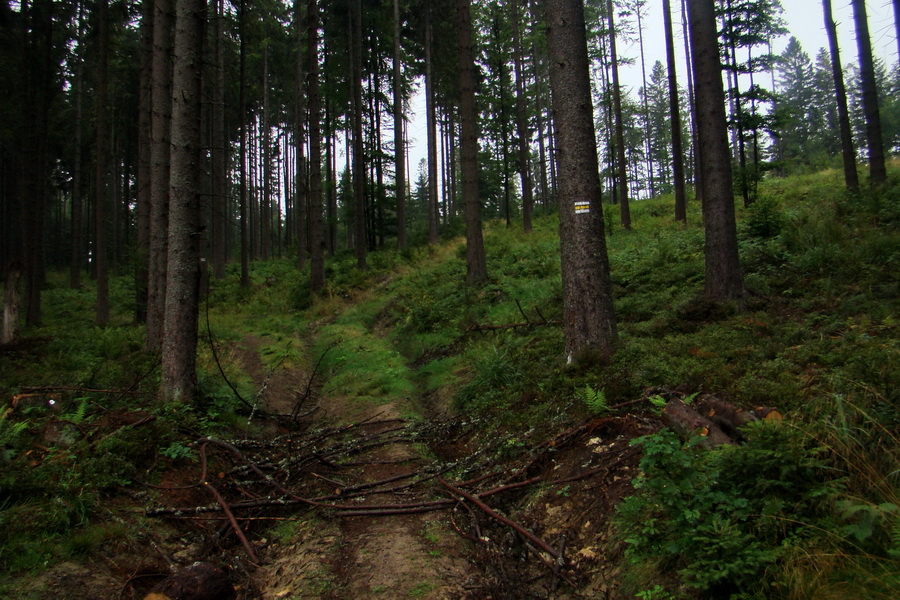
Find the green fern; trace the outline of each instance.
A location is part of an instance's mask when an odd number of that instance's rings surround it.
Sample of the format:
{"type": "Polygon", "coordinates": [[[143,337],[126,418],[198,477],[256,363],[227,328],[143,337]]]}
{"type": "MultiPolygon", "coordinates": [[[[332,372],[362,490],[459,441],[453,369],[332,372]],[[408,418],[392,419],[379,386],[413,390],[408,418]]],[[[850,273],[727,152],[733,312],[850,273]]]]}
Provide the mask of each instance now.
{"type": "Polygon", "coordinates": [[[587,384],[583,389],[576,392],[578,396],[585,404],[590,411],[595,414],[602,414],[609,411],[609,407],[608,402],[602,389],[595,389],[587,384]]]}
{"type": "Polygon", "coordinates": [[[88,406],[90,402],[89,398],[85,397],[81,397],[74,412],[66,416],[66,420],[77,425],[83,423],[85,420],[88,406]]]}

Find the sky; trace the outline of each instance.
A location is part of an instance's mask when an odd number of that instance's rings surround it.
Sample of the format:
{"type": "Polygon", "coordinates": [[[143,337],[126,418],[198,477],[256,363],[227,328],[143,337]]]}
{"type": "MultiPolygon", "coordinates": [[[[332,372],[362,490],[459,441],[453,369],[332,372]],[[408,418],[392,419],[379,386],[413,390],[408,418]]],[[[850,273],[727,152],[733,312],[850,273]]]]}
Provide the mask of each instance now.
{"type": "MultiPolygon", "coordinates": [[[[778,55],[784,50],[791,35],[797,37],[806,53],[814,60],[819,48],[828,46],[824,23],[821,0],[781,0],[789,34],[772,40],[772,51],[778,55]]],[[[866,4],[873,52],[890,66],[897,64],[898,56],[891,0],[868,0],[866,4]]],[[[642,17],[646,69],[648,77],[654,62],[658,60],[666,64],[663,28],[662,1],[648,0],[646,16],[642,17]]],[[[426,156],[426,135],[423,93],[411,102],[412,113],[409,129],[410,147],[409,161],[412,184],[415,180],[419,161],[426,156]]],[[[856,39],[850,0],[832,0],[834,18],[837,23],[842,64],[857,61],[856,39]]],[[[634,59],[635,64],[619,68],[622,84],[634,96],[642,84],[639,45],[636,38],[633,42],[618,42],[620,56],[634,59]]],[[[673,26],[675,30],[679,85],[684,86],[687,82],[680,14],[673,14],[673,26]]],[[[672,0],[673,11],[678,12],[679,0],[672,0]]]]}

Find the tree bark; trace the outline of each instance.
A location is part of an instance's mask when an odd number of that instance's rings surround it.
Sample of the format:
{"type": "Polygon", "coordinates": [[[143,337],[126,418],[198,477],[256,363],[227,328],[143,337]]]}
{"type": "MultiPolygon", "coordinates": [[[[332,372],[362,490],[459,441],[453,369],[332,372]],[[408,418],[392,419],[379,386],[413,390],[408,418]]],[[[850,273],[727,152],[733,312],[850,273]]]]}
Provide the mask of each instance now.
{"type": "Polygon", "coordinates": [[[152,352],[160,352],[162,344],[165,296],[166,292],[167,242],[170,163],[170,128],[172,93],[171,83],[172,19],[172,5],[170,0],[154,0],[153,33],[151,138],[150,156],[151,164],[151,187],[149,263],[147,313],[147,347],[152,352]]]}
{"type": "Polygon", "coordinates": [[[324,252],[324,240],[322,222],[321,134],[320,130],[321,104],[319,91],[318,42],[319,14],[317,0],[308,0],[307,9],[307,55],[309,124],[310,165],[309,169],[310,193],[310,205],[309,209],[311,258],[310,289],[311,294],[319,294],[325,287],[324,252]]]}
{"type": "MultiPolygon", "coordinates": [[[[82,172],[83,106],[84,88],[84,59],[79,57],[75,66],[74,88],[75,98],[75,141],[72,185],[70,270],[70,288],[77,289],[81,286],[81,274],[84,264],[84,257],[82,231],[83,225],[82,172]]],[[[142,20],[141,88],[144,92],[144,84],[149,74],[146,70],[146,38],[150,31],[142,20]]],[[[83,27],[84,2],[78,2],[78,45],[85,43],[83,27]]],[[[143,111],[138,117],[147,122],[145,127],[149,127],[149,113],[145,115],[143,111]]],[[[144,1],[143,9],[146,22],[146,13],[153,14],[145,8],[151,4],[144,1]]],[[[141,122],[138,127],[142,129],[145,123],[141,122]]],[[[141,101],[145,99],[142,92],[141,101]]],[[[146,182],[146,177],[141,180],[146,182]]]]}
{"type": "Polygon", "coordinates": [[[425,33],[425,76],[426,98],[427,140],[428,190],[428,206],[429,244],[435,244],[438,240],[438,177],[436,127],[433,62],[432,58],[433,32],[431,9],[432,5],[430,0],[426,2],[425,33]]]}
{"type": "Polygon", "coordinates": [[[516,95],[516,123],[518,139],[519,169],[522,191],[523,230],[527,233],[532,231],[533,195],[530,165],[530,147],[531,135],[527,116],[523,62],[521,43],[521,20],[517,2],[512,2],[513,18],[513,42],[516,95]]]}
{"type": "Polygon", "coordinates": [[[671,14],[670,0],[663,0],[664,26],[664,32],[666,45],[669,97],[670,119],[673,155],[672,155],[675,203],[675,221],[686,222],[686,199],[683,144],[682,145],[681,115],[678,91],[673,28],[671,14]]]}
{"type": "Polygon", "coordinates": [[[550,81],[552,92],[553,118],[558,139],[557,156],[559,171],[559,208],[565,349],[568,361],[573,362],[592,351],[599,352],[602,358],[611,355],[616,345],[617,334],[613,308],[609,267],[604,234],[599,175],[591,96],[583,0],[546,0],[547,39],[550,55],[550,81]]]}
{"type": "Polygon", "coordinates": [[[95,263],[96,287],[95,323],[99,326],[107,326],[109,319],[109,300],[107,226],[109,164],[109,153],[110,139],[108,121],[108,71],[109,37],[108,0],[100,0],[97,7],[98,48],[97,61],[97,89],[95,115],[96,120],[95,141],[95,174],[94,231],[93,259],[95,263]]]}
{"type": "Polygon", "coordinates": [[[472,44],[472,29],[469,0],[456,0],[460,94],[460,123],[461,129],[460,142],[462,189],[462,196],[466,229],[466,241],[467,285],[475,286],[484,283],[488,278],[483,240],[478,185],[478,132],[477,113],[475,101],[475,71],[472,44]]]}
{"type": "Polygon", "coordinates": [[[618,62],[616,46],[616,36],[613,13],[613,5],[612,0],[607,0],[607,11],[610,45],[613,91],[615,126],[616,164],[618,175],[618,183],[616,191],[618,195],[620,211],[621,224],[624,229],[631,230],[630,210],[628,198],[628,188],[627,167],[624,137],[624,129],[621,98],[621,89],[619,81],[618,62]]]}
{"type": "Polygon", "coordinates": [[[856,160],[856,152],[853,140],[848,107],[847,96],[842,71],[836,25],[833,18],[831,0],[822,0],[826,31],[828,36],[831,60],[832,74],[834,82],[841,140],[845,185],[849,190],[859,190],[859,181],[856,160]]]}
{"type": "Polygon", "coordinates": [[[205,15],[205,0],[177,0],[175,25],[171,143],[171,179],[169,221],[167,277],[161,375],[161,397],[166,402],[193,401],[196,390],[196,348],[198,333],[201,222],[200,199],[202,192],[201,176],[202,146],[200,120],[201,94],[202,50],[205,15]]]}
{"type": "Polygon", "coordinates": [[[352,7],[352,77],[351,81],[352,95],[353,143],[353,171],[355,230],[355,246],[358,269],[366,269],[366,244],[365,181],[366,177],[364,147],[362,109],[362,15],[361,0],[353,0],[352,7]]]}
{"type": "Polygon", "coordinates": [[[152,113],[152,79],[154,6],[152,0],[142,0],[140,69],[138,111],[138,150],[136,208],[135,281],[135,309],[134,320],[137,324],[146,323],[149,265],[150,219],[152,198],[151,191],[152,171],[151,167],[152,137],[151,129],[152,113]]]}
{"type": "Polygon", "coordinates": [[[250,251],[249,228],[248,184],[247,177],[247,126],[246,41],[247,30],[246,23],[246,0],[240,0],[239,9],[239,35],[240,39],[239,60],[239,133],[240,138],[239,147],[239,204],[240,234],[241,288],[247,289],[250,283],[249,276],[249,255],[250,251]]]}
{"type": "Polygon", "coordinates": [[[304,151],[305,135],[305,125],[307,121],[307,98],[305,86],[306,76],[304,58],[303,34],[304,24],[301,13],[302,0],[294,0],[294,14],[297,55],[296,62],[294,142],[296,151],[295,158],[295,166],[296,190],[294,206],[295,231],[297,240],[298,266],[300,270],[305,270],[306,266],[308,239],[308,219],[307,208],[309,193],[304,151]]]}
{"type": "Polygon", "coordinates": [[[663,423],[683,436],[688,437],[696,435],[703,437],[703,446],[712,447],[734,443],[731,438],[726,434],[713,422],[699,414],[680,400],[673,400],[666,405],[662,412],[662,419],[663,423]]]}
{"type": "Polygon", "coordinates": [[[867,15],[864,0],[850,0],[853,7],[860,67],[863,109],[865,114],[868,154],[870,177],[870,183],[878,185],[886,182],[886,171],[878,97],[873,58],[869,33],[867,15]]]}
{"type": "Polygon", "coordinates": [[[394,31],[393,48],[393,107],[394,129],[395,179],[395,184],[398,246],[401,250],[407,248],[406,225],[405,194],[406,183],[405,176],[405,149],[403,131],[402,65],[401,60],[401,37],[400,0],[393,0],[394,31]]]}
{"type": "Polygon", "coordinates": [[[212,162],[211,209],[211,257],[213,275],[218,279],[225,277],[226,251],[225,235],[226,231],[227,197],[227,159],[225,135],[225,115],[224,34],[223,30],[224,12],[224,0],[215,0],[216,9],[214,35],[214,70],[212,116],[212,143],[211,156],[212,162]]]}
{"type": "Polygon", "coordinates": [[[18,338],[19,332],[19,317],[20,297],[18,288],[18,284],[21,274],[20,266],[16,260],[15,262],[7,267],[6,274],[4,298],[2,308],[2,330],[0,330],[0,345],[10,344],[18,338]]]}
{"type": "Polygon", "coordinates": [[[729,158],[724,90],[722,85],[721,70],[713,0],[688,0],[690,31],[693,53],[693,65],[699,144],[703,149],[701,157],[703,208],[705,235],[705,290],[708,297],[717,301],[731,299],[741,300],[744,295],[743,279],[739,262],[734,207],[731,164],[729,158]]]}

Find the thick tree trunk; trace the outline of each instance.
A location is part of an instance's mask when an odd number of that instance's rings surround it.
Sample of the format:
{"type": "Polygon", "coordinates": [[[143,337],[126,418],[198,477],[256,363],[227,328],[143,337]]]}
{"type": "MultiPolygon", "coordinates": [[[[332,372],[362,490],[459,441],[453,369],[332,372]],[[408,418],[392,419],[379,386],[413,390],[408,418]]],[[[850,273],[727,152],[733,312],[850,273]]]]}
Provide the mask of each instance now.
{"type": "Polygon", "coordinates": [[[853,140],[848,107],[847,96],[842,71],[836,25],[833,18],[831,0],[822,0],[826,31],[829,42],[832,72],[834,82],[841,140],[845,184],[849,190],[857,190],[859,186],[859,181],[856,162],[856,152],[853,140]]]}
{"type": "Polygon", "coordinates": [[[739,262],[734,207],[731,164],[729,158],[724,90],[722,84],[714,5],[714,0],[688,0],[692,48],[699,144],[703,149],[700,166],[703,173],[703,209],[705,232],[705,294],[713,300],[742,299],[744,295],[743,279],[739,262]]]}
{"type": "Polygon", "coordinates": [[[147,347],[152,352],[159,352],[162,345],[163,324],[166,283],[169,193],[170,161],[170,126],[172,95],[171,80],[172,76],[170,55],[172,50],[172,3],[168,0],[154,0],[153,32],[151,140],[150,154],[151,166],[151,193],[149,261],[147,316],[147,347]]]}
{"type": "Polygon", "coordinates": [[[161,396],[166,402],[192,401],[196,390],[196,348],[198,333],[201,222],[200,199],[202,194],[201,175],[201,130],[200,126],[202,47],[205,17],[205,0],[177,0],[175,28],[171,144],[171,176],[167,276],[161,374],[161,396]]]}
{"type": "Polygon", "coordinates": [[[854,12],[860,69],[863,109],[865,114],[870,180],[871,184],[883,184],[886,180],[886,172],[880,115],[874,64],[869,33],[867,15],[864,0],[851,0],[854,12]]]}
{"type": "Polygon", "coordinates": [[[671,133],[672,137],[672,162],[674,182],[675,208],[675,221],[686,222],[686,197],[684,167],[684,156],[682,140],[681,115],[678,91],[673,29],[671,15],[670,0],[663,0],[664,24],[667,59],[668,83],[671,133]]]}
{"type": "Polygon", "coordinates": [[[466,255],[467,271],[467,285],[480,285],[488,279],[483,241],[478,186],[478,132],[477,113],[475,101],[475,79],[474,56],[472,46],[472,29],[469,0],[456,0],[457,16],[458,52],[460,92],[460,121],[461,129],[460,144],[462,189],[467,249],[466,255]]]}
{"type": "Polygon", "coordinates": [[[94,233],[93,258],[95,263],[96,287],[95,322],[98,326],[107,326],[109,319],[108,256],[107,237],[108,182],[109,176],[108,168],[110,139],[108,123],[108,66],[109,44],[108,0],[100,0],[97,9],[98,46],[97,63],[97,89],[95,115],[96,120],[95,143],[95,172],[94,233]]]}
{"type": "Polygon", "coordinates": [[[631,221],[628,194],[628,183],[621,96],[621,89],[619,81],[618,62],[616,47],[616,35],[614,21],[612,0],[607,0],[607,11],[610,45],[613,90],[613,98],[615,126],[616,164],[618,175],[617,191],[619,203],[621,224],[625,230],[631,230],[631,221]]]}
{"type": "Polygon", "coordinates": [[[320,128],[321,104],[319,91],[318,54],[318,38],[319,16],[317,0],[308,0],[307,9],[307,69],[309,78],[308,89],[309,106],[310,184],[310,206],[309,210],[311,259],[310,290],[311,294],[319,294],[325,288],[324,247],[322,216],[321,136],[320,128]]]}
{"type": "Polygon", "coordinates": [[[393,0],[394,31],[393,48],[393,107],[394,129],[395,183],[398,245],[401,250],[407,248],[406,225],[405,194],[406,183],[405,176],[405,148],[403,132],[402,64],[401,59],[401,37],[400,0],[393,0]]]}
{"type": "Polygon", "coordinates": [[[596,143],[594,130],[584,16],[582,0],[546,0],[547,39],[550,55],[550,81],[553,99],[553,117],[558,138],[559,192],[559,205],[565,346],[568,361],[573,362],[591,352],[599,352],[602,357],[608,357],[615,348],[617,337],[613,308],[609,268],[604,233],[596,143]]]}

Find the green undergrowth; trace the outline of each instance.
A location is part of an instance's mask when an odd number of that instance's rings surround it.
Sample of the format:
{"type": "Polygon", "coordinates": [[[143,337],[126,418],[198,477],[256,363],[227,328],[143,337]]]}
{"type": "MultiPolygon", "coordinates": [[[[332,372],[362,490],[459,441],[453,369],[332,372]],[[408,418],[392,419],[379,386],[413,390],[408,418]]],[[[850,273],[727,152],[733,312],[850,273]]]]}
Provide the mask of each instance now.
{"type": "Polygon", "coordinates": [[[91,445],[54,445],[33,467],[27,454],[48,418],[44,413],[3,413],[0,422],[0,562],[6,571],[39,568],[53,558],[89,551],[71,536],[95,524],[101,502],[134,479],[149,458],[160,455],[163,467],[191,458],[190,440],[203,432],[227,431],[246,415],[220,370],[245,399],[254,401],[255,385],[241,364],[240,353],[255,348],[266,371],[284,366],[316,370],[322,402],[345,402],[351,419],[390,403],[405,417],[421,418],[450,411],[472,417],[515,452],[524,436],[545,437],[659,387],[714,394],[743,406],[774,406],[787,416],[782,427],[755,429],[744,445],[710,452],[663,433],[643,439],[643,476],[619,517],[630,560],[621,566],[636,597],[896,598],[900,527],[897,491],[900,380],[898,320],[900,313],[900,173],[894,166],[889,184],[877,192],[846,193],[838,171],[762,182],[756,205],[738,209],[739,243],[748,296],[742,306],[712,303],[703,297],[703,235],[699,205],[690,202],[687,225],[674,223],[671,196],[632,203],[633,232],[620,229],[615,211],[605,207],[619,346],[610,360],[564,364],[558,222],[554,215],[539,216],[530,235],[500,222],[484,223],[490,282],[475,288],[465,286],[465,242],[459,237],[405,251],[386,249],[367,254],[369,269],[359,270],[350,251],[328,259],[325,292],[311,299],[306,276],[288,259],[252,264],[250,287],[241,289],[236,265],[212,285],[201,311],[199,363],[202,398],[193,405],[158,407],[152,397],[159,378],[143,348],[143,330],[130,324],[130,277],[113,279],[113,325],[102,329],[91,326],[92,290],[65,290],[62,275],[51,274],[46,295],[46,326],[26,333],[30,341],[0,356],[0,390],[7,398],[27,387],[133,388],[149,395],[117,397],[93,393],[66,393],[59,397],[66,419],[99,424],[107,412],[142,409],[157,417],[154,425],[113,434],[101,454],[91,445]]]}

